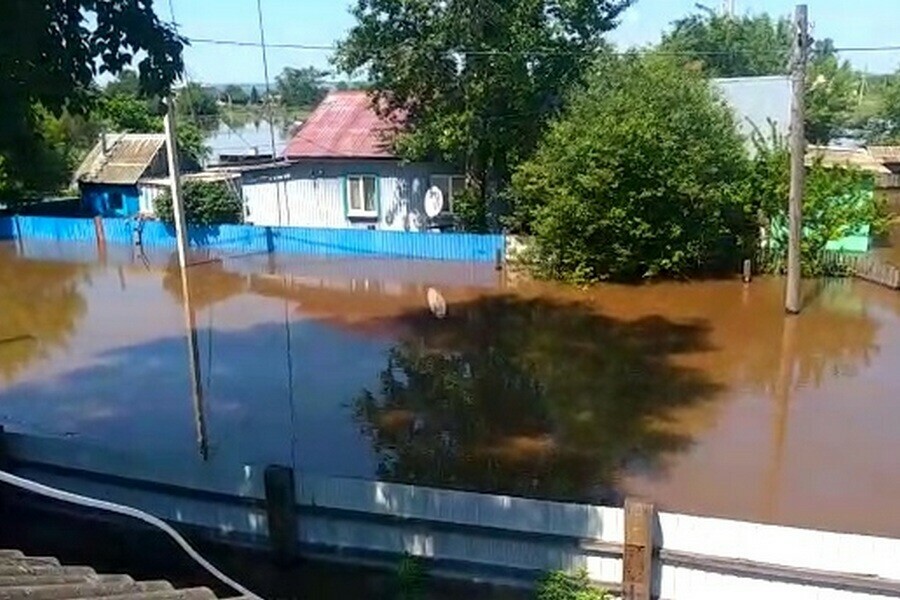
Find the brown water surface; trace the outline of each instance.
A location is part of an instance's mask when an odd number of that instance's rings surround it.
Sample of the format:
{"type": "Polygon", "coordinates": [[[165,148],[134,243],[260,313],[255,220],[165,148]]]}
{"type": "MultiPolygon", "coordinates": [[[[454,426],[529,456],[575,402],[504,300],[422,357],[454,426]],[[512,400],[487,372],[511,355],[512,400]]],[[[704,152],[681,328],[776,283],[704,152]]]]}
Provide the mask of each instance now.
{"type": "Polygon", "coordinates": [[[291,464],[308,474],[381,479],[565,500],[617,503],[625,494],[643,494],[667,510],[820,528],[900,536],[896,499],[900,496],[900,393],[900,294],[854,281],[807,282],[803,315],[784,318],[781,280],[715,281],[577,289],[504,277],[485,265],[271,256],[219,257],[197,254],[189,271],[190,311],[183,310],[180,272],[170,256],[139,257],[129,249],[113,249],[98,256],[94,248],[30,244],[25,249],[0,244],[0,421],[9,429],[152,457],[152,478],[188,462],[238,482],[246,465],[291,464]]]}

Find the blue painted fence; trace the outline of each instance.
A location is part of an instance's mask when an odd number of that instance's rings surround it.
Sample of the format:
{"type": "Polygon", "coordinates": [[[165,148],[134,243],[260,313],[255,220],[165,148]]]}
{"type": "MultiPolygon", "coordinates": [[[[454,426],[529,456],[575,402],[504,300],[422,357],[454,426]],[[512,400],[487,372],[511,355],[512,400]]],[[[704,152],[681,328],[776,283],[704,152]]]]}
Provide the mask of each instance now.
{"type": "MultiPolygon", "coordinates": [[[[457,261],[495,261],[498,253],[502,255],[505,245],[503,236],[456,233],[405,232],[344,229],[271,227],[224,225],[189,228],[188,238],[191,246],[214,249],[232,253],[282,252],[312,255],[353,255],[457,261]]],[[[98,227],[93,219],[28,216],[0,217],[0,239],[49,240],[60,242],[98,242],[98,227]]],[[[174,228],[159,222],[104,218],[102,222],[102,234],[108,244],[133,244],[137,228],[143,244],[148,247],[175,247],[174,228]]]]}

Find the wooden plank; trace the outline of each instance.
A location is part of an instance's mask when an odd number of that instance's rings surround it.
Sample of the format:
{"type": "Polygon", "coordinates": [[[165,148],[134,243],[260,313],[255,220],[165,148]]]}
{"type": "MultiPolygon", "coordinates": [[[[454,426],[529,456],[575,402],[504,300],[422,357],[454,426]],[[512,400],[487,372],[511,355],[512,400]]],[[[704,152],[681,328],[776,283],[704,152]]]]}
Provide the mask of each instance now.
{"type": "Polygon", "coordinates": [[[622,586],[623,600],[650,600],[651,594],[651,586],[653,547],[654,505],[639,500],[625,499],[625,539],[623,557],[623,579],[622,586]]]}

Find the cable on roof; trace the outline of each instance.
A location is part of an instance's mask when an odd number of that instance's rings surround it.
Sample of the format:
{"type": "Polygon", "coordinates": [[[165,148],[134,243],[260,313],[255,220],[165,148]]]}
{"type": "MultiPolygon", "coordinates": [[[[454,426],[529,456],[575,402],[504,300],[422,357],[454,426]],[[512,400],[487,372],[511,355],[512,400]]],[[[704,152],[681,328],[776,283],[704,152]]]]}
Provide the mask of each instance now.
{"type": "Polygon", "coordinates": [[[188,542],[175,530],[162,520],[140,510],[110,502],[91,498],[55,488],[0,470],[0,482],[43,496],[70,503],[115,513],[134,518],[140,520],[161,530],[172,538],[190,557],[214,577],[240,594],[258,600],[263,600],[259,596],[249,590],[223,573],[192,548],[188,542]]]}

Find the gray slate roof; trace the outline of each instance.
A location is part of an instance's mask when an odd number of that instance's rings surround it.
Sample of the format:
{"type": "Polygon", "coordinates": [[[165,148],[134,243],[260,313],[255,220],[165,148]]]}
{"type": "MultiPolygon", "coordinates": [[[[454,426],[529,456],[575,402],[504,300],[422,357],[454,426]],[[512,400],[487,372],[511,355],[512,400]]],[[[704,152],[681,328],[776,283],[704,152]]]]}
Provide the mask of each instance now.
{"type": "Polygon", "coordinates": [[[148,171],[155,161],[162,161],[165,154],[165,135],[148,133],[135,134],[131,133],[106,134],[106,152],[103,151],[103,140],[99,141],[87,155],[73,176],[77,182],[134,185],[148,171]]]}
{"type": "Polygon", "coordinates": [[[49,557],[29,557],[16,550],[0,550],[0,600],[49,600],[102,598],[106,600],[216,600],[215,594],[209,589],[204,587],[176,589],[167,581],[136,582],[128,575],[97,575],[92,568],[84,567],[61,566],[57,559],[49,557]]]}

